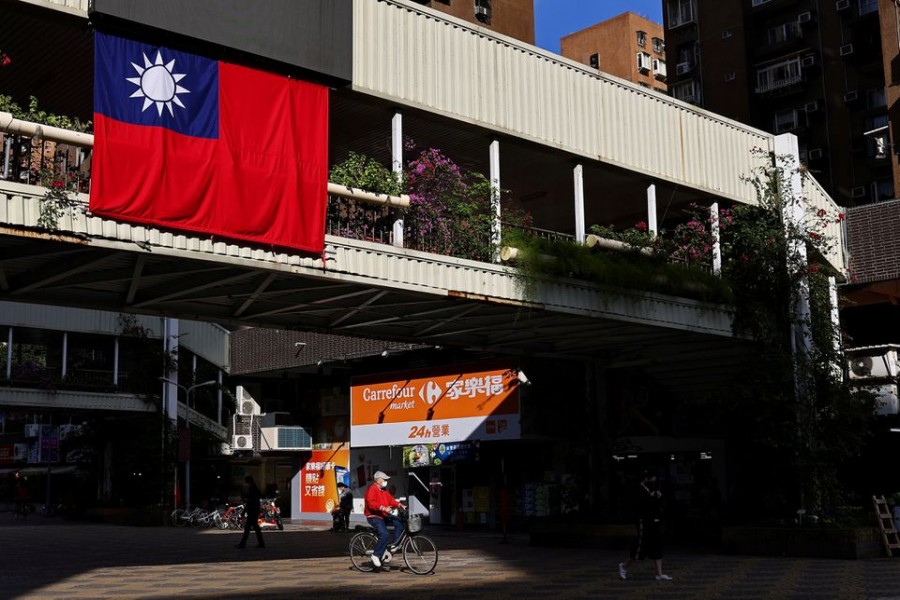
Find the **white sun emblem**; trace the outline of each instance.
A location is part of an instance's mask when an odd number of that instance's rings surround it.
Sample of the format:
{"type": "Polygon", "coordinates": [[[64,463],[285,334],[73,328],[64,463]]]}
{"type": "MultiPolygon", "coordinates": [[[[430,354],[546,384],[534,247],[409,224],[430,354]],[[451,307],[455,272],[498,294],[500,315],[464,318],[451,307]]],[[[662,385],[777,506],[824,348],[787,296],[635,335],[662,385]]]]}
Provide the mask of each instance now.
{"type": "Polygon", "coordinates": [[[167,64],[163,63],[161,53],[157,52],[156,60],[151,63],[146,54],[143,54],[144,65],[143,67],[131,62],[140,77],[125,78],[130,82],[135,84],[139,88],[129,97],[134,98],[144,98],[142,112],[147,110],[150,106],[155,104],[159,116],[161,116],[164,106],[173,117],[174,115],[173,104],[185,108],[177,94],[190,93],[188,89],[182,87],[177,83],[186,76],[173,72],[175,62],[174,58],[167,64]]]}

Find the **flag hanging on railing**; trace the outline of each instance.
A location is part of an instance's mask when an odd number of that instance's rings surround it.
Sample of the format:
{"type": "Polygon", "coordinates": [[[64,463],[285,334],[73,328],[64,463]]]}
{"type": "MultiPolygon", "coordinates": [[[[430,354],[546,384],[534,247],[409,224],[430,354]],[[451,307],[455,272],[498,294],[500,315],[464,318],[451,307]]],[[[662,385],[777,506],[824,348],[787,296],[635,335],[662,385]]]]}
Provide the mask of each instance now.
{"type": "Polygon", "coordinates": [[[95,139],[90,200],[91,213],[114,219],[318,253],[323,252],[327,185],[328,89],[324,86],[97,32],[95,36],[95,139]]]}

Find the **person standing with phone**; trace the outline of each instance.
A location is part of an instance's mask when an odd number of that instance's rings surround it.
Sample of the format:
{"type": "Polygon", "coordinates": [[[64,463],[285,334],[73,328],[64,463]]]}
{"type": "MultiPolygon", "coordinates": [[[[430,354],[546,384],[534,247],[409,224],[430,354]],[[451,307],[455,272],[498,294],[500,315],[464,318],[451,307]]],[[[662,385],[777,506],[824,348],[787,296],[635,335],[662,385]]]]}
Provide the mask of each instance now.
{"type": "Polygon", "coordinates": [[[673,579],[662,571],[662,546],[661,523],[663,507],[662,494],[656,487],[657,477],[649,471],[644,470],[642,474],[642,478],[636,492],[635,504],[637,513],[636,530],[636,539],[628,557],[622,562],[618,564],[618,577],[623,580],[627,579],[627,570],[633,560],[641,560],[649,557],[655,561],[656,571],[656,580],[663,581],[668,581],[673,579]]]}

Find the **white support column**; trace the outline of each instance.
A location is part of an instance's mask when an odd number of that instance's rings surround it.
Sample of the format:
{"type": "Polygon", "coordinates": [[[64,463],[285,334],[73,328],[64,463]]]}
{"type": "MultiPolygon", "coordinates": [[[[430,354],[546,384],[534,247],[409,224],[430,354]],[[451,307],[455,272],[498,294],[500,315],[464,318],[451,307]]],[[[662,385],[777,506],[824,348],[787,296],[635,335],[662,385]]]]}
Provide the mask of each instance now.
{"type": "MultiPolygon", "coordinates": [[[[391,145],[392,159],[392,169],[398,181],[402,181],[403,171],[403,130],[402,113],[396,111],[392,119],[392,141],[391,145]]],[[[404,247],[404,223],[402,218],[399,218],[394,221],[392,229],[392,244],[396,247],[404,247]]]]}
{"type": "Polygon", "coordinates": [[[217,424],[223,425],[222,419],[223,399],[223,372],[218,369],[216,378],[217,382],[217,424]]]}
{"type": "MultiPolygon", "coordinates": [[[[840,323],[838,294],[836,278],[832,276],[828,278],[829,289],[830,313],[833,331],[833,347],[836,356],[841,356],[841,346],[840,323]]],[[[843,369],[841,364],[837,361],[832,366],[835,374],[839,380],[843,380],[843,369]]]]}
{"type": "Polygon", "coordinates": [[[61,368],[60,377],[64,380],[67,375],[67,361],[68,339],[68,332],[63,332],[62,345],[61,368]]]}
{"type": "Polygon", "coordinates": [[[650,184],[647,189],[647,215],[648,230],[655,238],[658,233],[657,213],[656,184],[650,184]]]}
{"type": "Polygon", "coordinates": [[[7,340],[6,363],[6,379],[9,380],[11,379],[11,375],[13,352],[13,328],[11,325],[8,330],[7,340]]]}
{"type": "MultiPolygon", "coordinates": [[[[179,327],[179,319],[163,318],[164,351],[167,357],[178,351],[179,327]]],[[[173,423],[177,423],[178,414],[177,409],[178,395],[179,391],[175,383],[164,383],[164,416],[167,416],[173,423]]],[[[178,375],[177,365],[174,370],[164,373],[164,377],[173,382],[177,381],[178,375]]]]}
{"type": "MultiPolygon", "coordinates": [[[[778,183],[784,187],[779,190],[784,199],[782,209],[786,233],[792,228],[801,228],[805,215],[805,208],[802,201],[802,181],[799,169],[800,162],[797,136],[790,134],[782,134],[775,137],[774,147],[776,164],[782,171],[784,175],[778,183]]],[[[809,323],[810,315],[809,282],[806,274],[808,265],[806,246],[798,236],[792,236],[788,250],[791,264],[787,266],[794,274],[799,274],[799,283],[794,295],[793,315],[795,334],[792,339],[794,352],[808,355],[812,346],[812,341],[809,323]]]]}
{"type": "Polygon", "coordinates": [[[491,191],[491,208],[493,216],[491,230],[491,243],[493,250],[493,262],[500,263],[500,257],[499,255],[502,230],[501,224],[500,179],[500,152],[498,140],[493,140],[490,145],[489,150],[489,160],[491,191]]]}
{"type": "Polygon", "coordinates": [[[574,167],[573,174],[574,198],[575,230],[576,243],[583,244],[585,240],[584,192],[583,171],[583,165],[579,163],[574,167]]]}
{"type": "Polygon", "coordinates": [[[714,275],[721,275],[722,262],[720,238],[719,215],[719,207],[718,203],[713,203],[710,207],[710,228],[713,239],[712,254],[712,267],[714,275]]]}
{"type": "Polygon", "coordinates": [[[113,341],[113,385],[118,387],[119,377],[119,370],[120,348],[120,338],[116,336],[113,341]]]}

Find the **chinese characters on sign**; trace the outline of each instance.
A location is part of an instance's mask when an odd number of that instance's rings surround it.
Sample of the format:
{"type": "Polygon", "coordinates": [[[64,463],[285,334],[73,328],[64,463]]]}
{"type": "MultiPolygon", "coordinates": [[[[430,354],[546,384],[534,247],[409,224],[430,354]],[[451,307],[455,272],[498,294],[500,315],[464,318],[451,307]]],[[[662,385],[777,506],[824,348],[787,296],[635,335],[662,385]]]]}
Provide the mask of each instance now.
{"type": "Polygon", "coordinates": [[[355,379],[351,389],[351,445],[355,447],[383,445],[401,445],[422,442],[444,443],[471,440],[516,439],[520,437],[518,382],[515,371],[511,369],[481,370],[474,366],[471,371],[449,373],[418,372],[402,379],[388,375],[355,379]]]}

